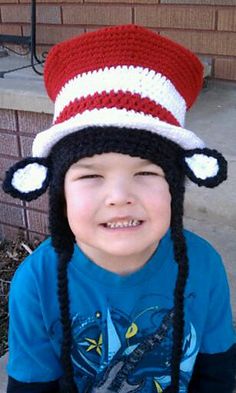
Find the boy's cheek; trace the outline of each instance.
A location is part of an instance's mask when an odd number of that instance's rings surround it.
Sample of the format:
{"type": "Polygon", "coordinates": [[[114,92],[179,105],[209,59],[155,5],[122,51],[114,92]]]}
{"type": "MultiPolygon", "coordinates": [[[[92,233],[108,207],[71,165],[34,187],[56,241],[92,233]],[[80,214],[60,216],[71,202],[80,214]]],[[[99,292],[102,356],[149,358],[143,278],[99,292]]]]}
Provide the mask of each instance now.
{"type": "Polygon", "coordinates": [[[171,207],[171,204],[172,198],[170,193],[169,190],[163,188],[163,189],[156,190],[155,192],[152,192],[149,198],[149,205],[151,205],[154,207],[152,208],[161,209],[167,209],[171,207]]]}
{"type": "Polygon", "coordinates": [[[93,210],[93,200],[95,199],[95,195],[93,198],[82,198],[79,196],[78,196],[71,198],[67,198],[66,210],[66,214],[69,215],[73,216],[78,215],[81,217],[88,217],[90,212],[93,210]]]}

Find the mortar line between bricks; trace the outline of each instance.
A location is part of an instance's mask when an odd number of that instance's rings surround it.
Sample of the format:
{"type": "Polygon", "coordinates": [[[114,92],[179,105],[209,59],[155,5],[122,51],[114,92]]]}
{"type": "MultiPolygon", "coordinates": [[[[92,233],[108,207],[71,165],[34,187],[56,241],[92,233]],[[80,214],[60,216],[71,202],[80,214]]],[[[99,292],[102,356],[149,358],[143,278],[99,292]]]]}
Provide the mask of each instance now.
{"type": "Polygon", "coordinates": [[[43,210],[39,208],[33,207],[29,207],[27,204],[26,209],[27,210],[31,212],[43,213],[48,215],[48,210],[43,210]]]}
{"type": "Polygon", "coordinates": [[[218,7],[215,11],[215,23],[214,30],[217,31],[218,31],[217,26],[218,28],[218,21],[219,17],[218,12],[218,7]]]}
{"type": "MultiPolygon", "coordinates": [[[[22,209],[23,205],[23,202],[21,201],[17,204],[18,203],[11,202],[0,200],[0,205],[6,205],[10,207],[21,207],[22,209]]],[[[2,184],[2,179],[1,182],[2,184]]]]}
{"type": "Polygon", "coordinates": [[[17,110],[13,111],[15,112],[16,128],[16,134],[18,145],[18,151],[19,155],[18,158],[22,159],[22,152],[20,138],[19,122],[18,113],[18,111],[17,110]]]}
{"type": "Polygon", "coordinates": [[[131,7],[131,19],[133,25],[135,22],[135,7],[133,7],[135,6],[131,7]]]}
{"type": "Polygon", "coordinates": [[[29,225],[27,215],[26,207],[26,203],[24,200],[23,205],[23,210],[25,225],[26,235],[28,242],[29,240],[29,225]]]}
{"type": "Polygon", "coordinates": [[[0,153],[0,157],[4,159],[4,158],[7,159],[14,159],[12,160],[17,159],[18,161],[20,157],[20,159],[23,158],[18,155],[17,156],[15,155],[6,154],[0,153]]]}
{"type": "Polygon", "coordinates": [[[5,134],[10,135],[14,134],[15,135],[17,131],[18,130],[10,129],[11,130],[8,129],[0,128],[0,134],[5,134]]]}
{"type": "MultiPolygon", "coordinates": [[[[22,149],[20,137],[20,132],[19,121],[18,112],[16,109],[15,113],[16,121],[16,132],[18,143],[19,155],[19,159],[23,159],[22,149]]],[[[25,228],[24,228],[26,232],[27,240],[29,240],[28,231],[28,222],[26,210],[26,203],[27,202],[23,201],[23,206],[22,204],[23,210],[23,216],[24,224],[25,228]]]]}
{"type": "MultiPolygon", "coordinates": [[[[34,230],[28,230],[29,234],[32,233],[40,236],[44,236],[46,237],[50,236],[49,234],[42,232],[38,232],[34,230]]],[[[3,225],[8,226],[6,227],[16,228],[16,226],[11,224],[7,223],[1,221],[0,224],[3,225]]],[[[21,230],[19,231],[24,231],[25,233],[27,232],[26,228],[19,226],[17,226],[17,229],[21,230]]]]}
{"type": "Polygon", "coordinates": [[[193,4],[181,3],[183,4],[173,3],[163,3],[162,0],[159,0],[159,3],[156,4],[152,3],[149,4],[145,3],[145,0],[144,1],[142,4],[137,3],[138,6],[153,7],[154,7],[157,5],[161,5],[164,7],[170,7],[170,6],[174,8],[186,8],[189,6],[191,6],[191,8],[195,8],[198,9],[199,7],[213,9],[216,7],[221,8],[223,9],[227,7],[229,8],[233,8],[236,6],[234,5],[227,5],[221,4],[223,5],[211,4],[202,4],[197,3],[193,4]]]}
{"type": "Polygon", "coordinates": [[[64,7],[60,6],[60,17],[61,25],[64,25],[63,20],[64,19],[63,16],[63,8],[64,7]]]}
{"type": "Polygon", "coordinates": [[[207,33],[213,33],[213,34],[217,33],[221,34],[222,33],[235,34],[236,32],[234,31],[222,30],[213,30],[210,28],[201,28],[185,27],[180,26],[178,27],[166,26],[160,27],[162,26],[147,26],[147,28],[152,29],[159,30],[164,32],[168,31],[173,32],[173,31],[179,33],[177,32],[187,33],[185,32],[192,33],[200,33],[198,34],[207,33]]]}

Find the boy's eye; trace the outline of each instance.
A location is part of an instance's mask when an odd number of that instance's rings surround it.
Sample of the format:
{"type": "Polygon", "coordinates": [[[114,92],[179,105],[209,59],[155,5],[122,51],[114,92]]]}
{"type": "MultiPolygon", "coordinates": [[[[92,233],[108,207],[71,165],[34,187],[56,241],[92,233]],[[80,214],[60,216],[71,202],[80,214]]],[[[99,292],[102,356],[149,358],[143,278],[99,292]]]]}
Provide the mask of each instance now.
{"type": "Polygon", "coordinates": [[[85,175],[78,178],[80,179],[91,179],[101,177],[101,175],[93,174],[89,175],[85,175]]]}
{"type": "Polygon", "coordinates": [[[160,174],[154,172],[148,171],[141,171],[143,172],[139,172],[135,175],[148,176],[160,176],[160,174]]]}

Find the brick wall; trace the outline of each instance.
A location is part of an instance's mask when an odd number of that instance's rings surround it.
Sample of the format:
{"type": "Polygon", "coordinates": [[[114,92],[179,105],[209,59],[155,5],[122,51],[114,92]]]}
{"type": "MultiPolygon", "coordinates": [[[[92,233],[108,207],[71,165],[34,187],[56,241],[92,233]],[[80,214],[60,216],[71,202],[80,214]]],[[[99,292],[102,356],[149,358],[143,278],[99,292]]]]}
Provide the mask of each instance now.
{"type": "MultiPolygon", "coordinates": [[[[149,27],[185,45],[198,54],[207,56],[212,63],[213,77],[228,80],[236,80],[236,0],[47,0],[37,0],[37,43],[39,52],[47,50],[53,44],[77,34],[103,26],[118,24],[135,23],[149,27]]],[[[23,35],[28,35],[30,31],[30,0],[0,0],[0,33],[23,35]]]]}
{"type": "MultiPolygon", "coordinates": [[[[37,132],[46,128],[51,125],[52,119],[51,115],[20,111],[6,110],[0,109],[0,186],[1,186],[5,171],[13,164],[22,158],[31,155],[32,140],[37,132]]],[[[48,226],[47,211],[48,201],[46,193],[37,200],[29,203],[22,202],[9,196],[2,191],[2,187],[0,187],[0,238],[15,239],[17,235],[21,235],[29,240],[34,241],[35,239],[42,240],[48,232],[48,226]]]]}

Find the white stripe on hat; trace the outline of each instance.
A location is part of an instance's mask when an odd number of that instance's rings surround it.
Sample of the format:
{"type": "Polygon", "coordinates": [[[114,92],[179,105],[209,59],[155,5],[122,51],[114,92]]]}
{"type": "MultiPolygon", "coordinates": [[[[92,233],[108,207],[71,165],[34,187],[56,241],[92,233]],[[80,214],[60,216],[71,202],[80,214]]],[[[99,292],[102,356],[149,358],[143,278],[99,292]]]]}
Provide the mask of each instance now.
{"type": "Polygon", "coordinates": [[[205,145],[201,139],[197,137],[194,133],[186,129],[172,125],[151,116],[136,112],[134,110],[128,111],[124,109],[109,108],[105,108],[101,109],[94,109],[90,111],[87,110],[81,114],[79,114],[61,123],[54,125],[49,129],[39,133],[36,137],[33,143],[33,150],[32,152],[34,157],[47,157],[49,154],[52,147],[61,139],[65,136],[77,131],[82,130],[87,127],[96,126],[100,127],[113,126],[123,128],[123,127],[131,129],[144,129],[165,137],[181,146],[185,149],[203,148],[205,145]]]}
{"type": "Polygon", "coordinates": [[[116,92],[121,91],[139,94],[143,98],[148,98],[168,110],[174,116],[182,127],[184,124],[186,109],[186,103],[184,99],[176,89],[170,80],[161,74],[147,68],[128,66],[119,66],[115,67],[101,69],[79,75],[66,83],[58,94],[55,101],[54,123],[64,108],[76,99],[85,98],[90,95],[99,94],[103,92],[108,93],[112,91],[116,92]]]}

